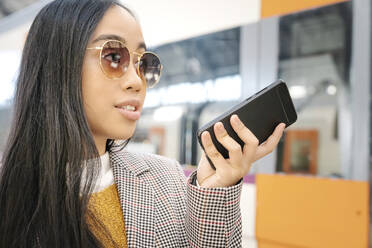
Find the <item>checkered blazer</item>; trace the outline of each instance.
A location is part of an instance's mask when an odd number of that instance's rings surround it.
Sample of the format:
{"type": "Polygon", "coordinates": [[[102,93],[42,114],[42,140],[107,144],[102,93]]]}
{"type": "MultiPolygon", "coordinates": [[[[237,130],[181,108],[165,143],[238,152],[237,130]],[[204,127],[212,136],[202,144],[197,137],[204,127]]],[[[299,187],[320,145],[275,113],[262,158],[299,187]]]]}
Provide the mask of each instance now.
{"type": "Polygon", "coordinates": [[[240,207],[239,206],[242,182],[232,187],[211,189],[199,188],[190,183],[196,175],[195,171],[187,181],[180,166],[177,161],[162,157],[157,155],[132,153],[125,150],[110,152],[110,161],[113,168],[115,182],[117,186],[125,224],[128,247],[219,247],[241,247],[242,232],[240,207]]]}

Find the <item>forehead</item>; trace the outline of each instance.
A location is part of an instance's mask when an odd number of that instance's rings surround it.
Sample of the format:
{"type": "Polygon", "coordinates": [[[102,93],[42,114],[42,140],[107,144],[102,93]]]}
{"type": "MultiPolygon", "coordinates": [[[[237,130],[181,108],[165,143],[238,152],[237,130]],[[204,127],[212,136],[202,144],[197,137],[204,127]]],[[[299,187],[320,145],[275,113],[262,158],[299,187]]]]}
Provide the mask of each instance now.
{"type": "Polygon", "coordinates": [[[99,37],[103,35],[116,35],[122,37],[126,41],[126,45],[130,47],[136,47],[140,44],[144,42],[142,32],[140,26],[137,21],[128,11],[121,7],[115,5],[108,9],[103,17],[98,24],[91,38],[89,43],[91,43],[99,37]]]}

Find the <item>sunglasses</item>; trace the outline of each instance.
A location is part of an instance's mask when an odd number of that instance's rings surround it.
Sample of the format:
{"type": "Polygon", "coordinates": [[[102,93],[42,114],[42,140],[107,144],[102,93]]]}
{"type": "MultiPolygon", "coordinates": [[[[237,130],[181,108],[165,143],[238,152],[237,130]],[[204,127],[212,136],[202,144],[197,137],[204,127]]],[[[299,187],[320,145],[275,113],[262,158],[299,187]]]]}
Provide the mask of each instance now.
{"type": "Polygon", "coordinates": [[[158,56],[156,54],[147,51],[143,53],[129,52],[128,48],[121,41],[115,40],[107,40],[101,47],[97,47],[87,48],[89,50],[100,50],[100,54],[99,56],[101,69],[106,76],[111,79],[118,79],[124,76],[129,67],[132,54],[138,58],[135,63],[138,76],[146,83],[147,87],[151,88],[155,86],[160,80],[161,72],[163,67],[158,56]]]}

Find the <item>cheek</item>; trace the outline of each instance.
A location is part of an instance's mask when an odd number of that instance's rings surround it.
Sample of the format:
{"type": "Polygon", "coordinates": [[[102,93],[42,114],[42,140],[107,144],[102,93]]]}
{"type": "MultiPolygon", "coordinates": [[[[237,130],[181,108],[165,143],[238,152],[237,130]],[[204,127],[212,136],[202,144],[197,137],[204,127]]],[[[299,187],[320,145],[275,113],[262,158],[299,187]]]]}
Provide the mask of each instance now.
{"type": "MultiPolygon", "coordinates": [[[[133,135],[136,126],[136,122],[130,121],[122,116],[115,107],[115,99],[122,99],[123,93],[117,94],[121,89],[119,84],[105,77],[105,76],[102,72],[100,67],[96,60],[97,57],[84,61],[82,72],[82,92],[84,108],[89,126],[92,132],[93,136],[97,136],[114,139],[127,139],[133,135]]],[[[144,89],[138,97],[143,101],[146,95],[146,89],[144,89]]]]}
{"type": "Polygon", "coordinates": [[[100,124],[101,120],[108,111],[108,106],[110,106],[110,88],[106,79],[102,75],[100,71],[99,65],[96,64],[95,61],[88,60],[84,62],[82,70],[82,92],[84,108],[88,119],[89,124],[92,130],[96,129],[100,124]]]}
{"type": "MultiPolygon", "coordinates": [[[[122,97],[117,97],[119,91],[121,90],[119,85],[114,81],[107,79],[101,71],[100,67],[95,64],[94,61],[86,61],[83,66],[82,73],[82,92],[84,108],[89,126],[92,132],[93,136],[96,136],[114,139],[127,139],[133,135],[136,126],[136,122],[125,120],[114,106],[115,104],[115,95],[117,99],[122,97]]],[[[146,92],[145,90],[140,98],[144,99],[146,92]]]]}

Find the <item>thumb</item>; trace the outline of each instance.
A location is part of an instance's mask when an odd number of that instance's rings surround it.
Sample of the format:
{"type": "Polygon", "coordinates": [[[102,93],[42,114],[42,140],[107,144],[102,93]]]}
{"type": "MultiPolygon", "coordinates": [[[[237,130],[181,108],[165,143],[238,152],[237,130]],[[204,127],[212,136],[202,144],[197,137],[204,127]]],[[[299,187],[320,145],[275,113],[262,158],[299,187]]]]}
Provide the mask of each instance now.
{"type": "Polygon", "coordinates": [[[205,151],[203,151],[200,162],[199,163],[197,171],[197,177],[198,181],[200,184],[207,178],[216,173],[215,172],[215,171],[211,166],[208,161],[204,152],[205,151]]]}

